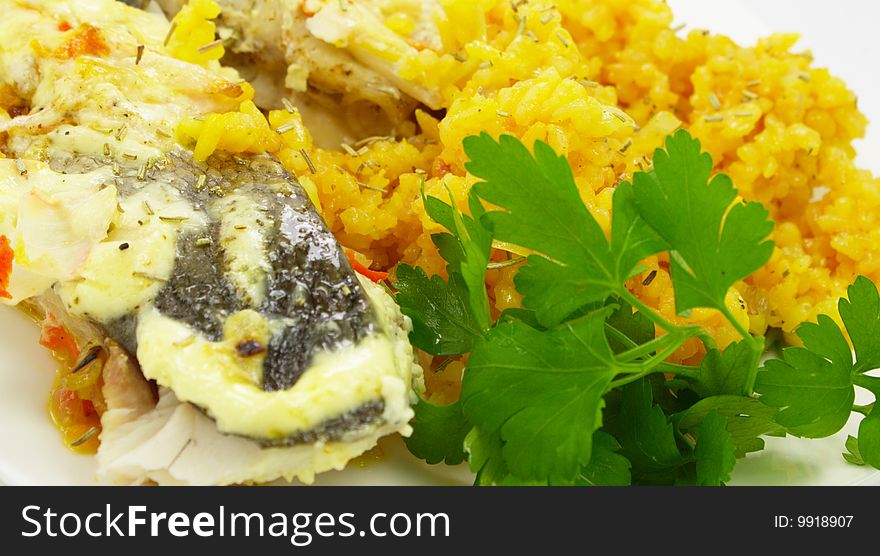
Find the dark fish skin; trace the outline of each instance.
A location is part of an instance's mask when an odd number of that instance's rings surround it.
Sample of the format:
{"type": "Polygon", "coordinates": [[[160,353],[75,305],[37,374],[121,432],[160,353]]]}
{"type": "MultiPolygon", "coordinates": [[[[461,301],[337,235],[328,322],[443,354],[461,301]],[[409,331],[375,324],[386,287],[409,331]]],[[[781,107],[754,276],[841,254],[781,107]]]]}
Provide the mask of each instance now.
{"type": "Polygon", "coordinates": [[[221,196],[239,193],[264,207],[268,217],[268,251],[271,268],[268,274],[266,299],[259,307],[249,307],[238,297],[234,287],[225,276],[224,253],[217,236],[218,226],[214,226],[211,245],[197,246],[196,241],[205,235],[186,235],[179,238],[175,268],[170,279],[156,298],[156,307],[165,315],[188,324],[214,341],[221,339],[224,319],[230,314],[247,308],[254,309],[267,318],[289,318],[296,322],[272,338],[264,364],[263,389],[267,391],[286,390],[293,386],[316,354],[348,342],[355,343],[375,331],[375,317],[363,291],[346,257],[301,187],[278,163],[267,157],[251,158],[214,156],[201,166],[194,164],[186,155],[174,154],[168,169],[181,181],[180,186],[195,202],[206,206],[221,196]],[[202,191],[196,191],[198,177],[204,171],[209,177],[202,191]]]}
{"type": "Polygon", "coordinates": [[[309,431],[302,432],[286,438],[260,441],[264,446],[271,447],[294,446],[292,445],[312,443],[318,441],[334,441],[339,440],[351,433],[380,421],[385,407],[384,402],[380,400],[367,403],[346,413],[339,417],[327,420],[317,427],[309,431]]]}
{"type": "MultiPolygon", "coordinates": [[[[227,275],[227,262],[219,238],[220,222],[212,221],[203,233],[182,233],[178,238],[173,273],[154,299],[155,307],[165,316],[186,324],[212,341],[222,340],[224,320],[238,311],[251,308],[270,320],[286,319],[287,324],[271,338],[268,346],[239,345],[238,354],[243,357],[265,352],[262,387],[266,392],[293,388],[316,354],[358,341],[378,331],[376,315],[345,254],[294,177],[271,157],[214,155],[204,163],[195,162],[188,151],[178,150],[150,166],[144,177],[143,168],[131,165],[121,167],[115,184],[121,197],[128,196],[158,180],[169,183],[197,208],[210,216],[213,204],[234,193],[258,205],[267,216],[265,223],[266,247],[271,268],[267,272],[265,300],[255,307],[243,299],[227,275]]],[[[256,439],[267,446],[285,446],[319,440],[332,441],[381,421],[385,403],[378,399],[355,408],[308,431],[281,439],[256,439]]],[[[111,337],[132,353],[137,353],[137,312],[102,324],[111,337]]],[[[70,159],[50,161],[54,169],[68,173],[89,171],[110,161],[73,155],[70,159]]]]}
{"type": "Polygon", "coordinates": [[[170,279],[160,291],[155,301],[156,306],[164,315],[185,323],[202,334],[211,341],[221,341],[223,334],[223,320],[230,315],[245,308],[244,302],[239,299],[234,286],[224,275],[222,251],[217,245],[216,231],[208,236],[212,241],[211,246],[201,247],[195,244],[203,234],[185,234],[178,238],[174,272],[170,279]]]}
{"type": "Polygon", "coordinates": [[[150,3],[150,0],[117,0],[130,6],[140,9],[146,9],[150,3]]]}

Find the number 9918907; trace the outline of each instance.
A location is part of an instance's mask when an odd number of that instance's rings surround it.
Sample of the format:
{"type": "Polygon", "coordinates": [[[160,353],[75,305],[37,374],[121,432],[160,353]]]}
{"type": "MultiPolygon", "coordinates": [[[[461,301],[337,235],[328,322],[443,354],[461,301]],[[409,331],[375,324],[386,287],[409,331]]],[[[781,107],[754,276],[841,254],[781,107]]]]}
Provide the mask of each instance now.
{"type": "Polygon", "coordinates": [[[847,528],[852,525],[853,515],[829,515],[808,515],[806,516],[798,516],[796,519],[797,526],[801,528],[847,528]]]}

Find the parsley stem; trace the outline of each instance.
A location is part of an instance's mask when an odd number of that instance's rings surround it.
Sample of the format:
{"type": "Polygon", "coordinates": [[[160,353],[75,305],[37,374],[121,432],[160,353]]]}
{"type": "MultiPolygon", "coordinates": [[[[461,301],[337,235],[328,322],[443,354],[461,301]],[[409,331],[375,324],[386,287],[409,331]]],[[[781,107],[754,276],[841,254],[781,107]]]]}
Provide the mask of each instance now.
{"type": "Polygon", "coordinates": [[[873,409],[875,402],[867,405],[853,405],[852,411],[859,413],[867,417],[873,409]]]}
{"type": "Polygon", "coordinates": [[[752,348],[752,352],[749,361],[749,372],[746,378],[743,394],[747,397],[751,397],[754,393],[755,386],[759,369],[759,364],[764,344],[762,337],[755,337],[750,341],[752,348]]]}
{"type": "Polygon", "coordinates": [[[700,339],[707,350],[712,349],[717,349],[717,344],[714,338],[706,331],[701,329],[700,333],[696,336],[700,339]]]}
{"type": "Polygon", "coordinates": [[[633,375],[642,373],[644,370],[644,365],[638,362],[636,363],[617,363],[614,367],[616,374],[624,374],[633,375]]]}
{"type": "MultiPolygon", "coordinates": [[[[694,378],[698,376],[700,367],[664,362],[657,366],[658,371],[675,375],[694,378]]],[[[618,329],[606,322],[606,330],[620,342],[630,349],[637,348],[638,344],[631,339],[618,329]]],[[[641,365],[625,365],[629,368],[640,369],[636,372],[641,372],[641,365]]]]}
{"type": "Polygon", "coordinates": [[[659,364],[657,368],[658,371],[678,376],[682,376],[690,378],[697,378],[700,373],[700,366],[691,366],[672,363],[664,362],[659,364]]]}
{"type": "Polygon", "coordinates": [[[671,332],[682,327],[680,327],[669,322],[658,313],[646,305],[627,289],[622,286],[617,294],[656,324],[668,332],[671,332]]]}
{"type": "Polygon", "coordinates": [[[651,374],[651,371],[643,371],[643,372],[636,374],[631,375],[627,377],[611,382],[609,388],[611,389],[615,389],[626,385],[641,379],[650,374],[651,374]]]}
{"type": "Polygon", "coordinates": [[[743,338],[751,342],[754,342],[754,337],[750,333],[732,314],[727,306],[725,304],[720,310],[725,317],[732,325],[743,338]]]}
{"type": "Polygon", "coordinates": [[[687,339],[697,334],[697,328],[681,328],[668,333],[618,355],[617,360],[623,362],[629,362],[651,354],[669,344],[674,344],[677,350],[687,339]]]}
{"type": "MultiPolygon", "coordinates": [[[[671,323],[665,319],[657,312],[646,305],[627,289],[623,287],[617,292],[619,296],[647,317],[658,326],[669,333],[689,327],[678,326],[671,323]]],[[[699,337],[707,349],[716,348],[716,342],[706,331],[700,328],[694,335],[699,337]]]]}
{"type": "Polygon", "coordinates": [[[676,431],[678,437],[689,446],[691,450],[695,449],[696,445],[696,441],[693,436],[689,433],[683,433],[679,431],[676,431]]]}
{"type": "Polygon", "coordinates": [[[751,347],[751,355],[749,365],[749,370],[744,387],[744,395],[748,397],[753,394],[759,368],[759,361],[764,348],[764,338],[761,336],[752,336],[748,330],[735,318],[726,305],[722,305],[720,309],[721,312],[743,338],[751,347]]]}
{"type": "Polygon", "coordinates": [[[673,344],[654,356],[641,363],[642,371],[611,382],[609,387],[612,389],[626,385],[636,381],[657,371],[657,367],[663,363],[665,359],[672,355],[680,346],[673,344]]]}

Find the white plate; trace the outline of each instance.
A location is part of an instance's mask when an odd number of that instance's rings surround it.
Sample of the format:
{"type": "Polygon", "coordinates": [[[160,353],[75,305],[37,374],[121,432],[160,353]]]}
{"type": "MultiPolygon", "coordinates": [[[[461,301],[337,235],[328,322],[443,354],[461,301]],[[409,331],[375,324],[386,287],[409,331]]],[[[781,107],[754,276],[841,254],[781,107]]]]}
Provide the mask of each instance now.
{"type": "MultiPolygon", "coordinates": [[[[24,316],[12,309],[0,307],[0,428],[0,481],[10,484],[48,485],[94,485],[94,461],[92,457],[73,454],[63,446],[60,436],[48,417],[48,394],[54,375],[55,363],[38,343],[38,329],[24,316]]],[[[879,48],[871,44],[872,34],[855,32],[851,25],[869,25],[877,17],[855,17],[855,12],[877,11],[858,0],[839,0],[833,13],[821,8],[825,1],[781,0],[730,0],[723,2],[707,2],[699,0],[669,0],[680,22],[733,36],[738,42],[749,43],[771,31],[802,31],[805,35],[805,45],[814,49],[819,64],[829,66],[863,96],[872,95],[861,105],[873,120],[880,122],[880,93],[876,74],[861,64],[872,58],[866,50],[879,48]],[[853,64],[852,52],[860,52],[859,61],[853,64]],[[767,20],[755,15],[759,8],[767,20]],[[865,40],[863,45],[851,41],[865,40]]],[[[737,463],[734,484],[817,485],[880,484],[880,471],[847,464],[841,456],[846,435],[854,433],[858,424],[854,418],[844,432],[824,440],[767,439],[767,450],[737,463]]],[[[471,477],[465,467],[429,466],[409,455],[399,438],[382,440],[383,457],[378,462],[351,465],[343,471],[327,473],[319,477],[319,485],[435,485],[468,484],[471,477]]],[[[868,140],[861,145],[862,163],[880,170],[880,151],[870,148],[878,134],[873,130],[868,140]]]]}

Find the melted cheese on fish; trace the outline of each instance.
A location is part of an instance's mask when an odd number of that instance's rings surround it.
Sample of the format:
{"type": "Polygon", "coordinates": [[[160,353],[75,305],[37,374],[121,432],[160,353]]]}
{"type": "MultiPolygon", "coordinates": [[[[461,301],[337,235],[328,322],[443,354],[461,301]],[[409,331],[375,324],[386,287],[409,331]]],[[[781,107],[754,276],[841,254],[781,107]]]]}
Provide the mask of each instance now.
{"type": "Polygon", "coordinates": [[[408,404],[396,403],[407,397],[392,394],[409,384],[412,367],[411,358],[401,361],[388,330],[397,324],[388,320],[395,313],[387,304],[393,304],[381,288],[371,283],[364,282],[372,302],[377,308],[383,333],[372,335],[357,343],[317,355],[294,387],[285,391],[266,392],[241,367],[242,359],[236,352],[236,345],[244,339],[252,339],[255,326],[249,326],[238,335],[227,328],[224,341],[210,342],[194,335],[191,329],[153,310],[142,316],[138,336],[138,359],[147,377],[172,390],[178,399],[213,408],[219,430],[249,436],[260,437],[270,430],[277,439],[283,439],[297,432],[314,430],[327,420],[377,400],[385,400],[385,412],[394,422],[405,423],[411,415],[408,404]]]}
{"type": "Polygon", "coordinates": [[[215,220],[220,221],[220,241],[223,246],[229,268],[227,274],[238,288],[241,297],[253,305],[259,305],[264,301],[266,294],[266,276],[270,268],[266,245],[266,227],[271,225],[271,215],[264,209],[240,195],[231,195],[217,202],[213,207],[215,220]]]}
{"type": "Polygon", "coordinates": [[[173,270],[175,259],[175,247],[178,234],[184,231],[203,230],[208,226],[205,213],[195,210],[191,203],[183,199],[178,191],[165,182],[151,182],[149,186],[120,199],[112,221],[113,229],[104,241],[95,245],[78,274],[76,280],[62,283],[59,288],[59,294],[70,313],[102,322],[107,322],[138,310],[154,298],[173,270]]]}

